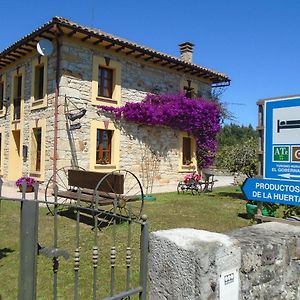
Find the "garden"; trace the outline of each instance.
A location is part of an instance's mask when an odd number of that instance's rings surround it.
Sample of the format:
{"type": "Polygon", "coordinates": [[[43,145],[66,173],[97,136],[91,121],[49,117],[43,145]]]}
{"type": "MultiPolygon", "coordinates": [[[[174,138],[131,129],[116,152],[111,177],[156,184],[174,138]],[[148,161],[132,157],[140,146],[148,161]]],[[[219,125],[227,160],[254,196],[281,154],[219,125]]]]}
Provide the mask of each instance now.
{"type": "MultiPolygon", "coordinates": [[[[175,228],[186,227],[218,232],[225,232],[249,225],[252,221],[247,218],[245,212],[245,202],[241,192],[236,190],[236,187],[226,187],[222,188],[215,188],[213,192],[196,195],[189,193],[182,194],[172,193],[155,194],[157,201],[145,201],[145,213],[147,214],[150,226],[150,231],[154,231],[175,228]]],[[[7,283],[0,286],[0,296],[4,299],[16,299],[18,282],[19,240],[19,204],[4,200],[1,202],[0,229],[1,239],[0,244],[0,281],[7,283]]],[[[91,255],[94,236],[94,230],[92,230],[92,224],[85,215],[80,221],[80,243],[81,253],[79,275],[79,297],[91,299],[92,287],[92,263],[91,255]]],[[[100,239],[100,251],[101,261],[99,269],[100,276],[106,279],[100,283],[100,298],[108,294],[109,278],[109,253],[104,250],[109,247],[112,225],[103,230],[99,231],[100,239]]],[[[48,258],[38,255],[38,276],[37,299],[50,299],[52,294],[52,261],[48,258]]],[[[68,250],[72,258],[75,247],[76,221],[65,214],[60,214],[58,218],[59,230],[58,247],[68,250]]],[[[69,299],[73,292],[73,279],[74,275],[73,266],[73,258],[66,261],[61,257],[58,275],[60,279],[58,289],[60,299],[69,299]]],[[[39,243],[50,247],[53,243],[53,217],[45,207],[41,207],[39,214],[39,243]]],[[[122,240],[127,234],[125,224],[118,224],[118,240],[122,240]]],[[[132,272],[133,280],[138,280],[139,270],[133,268],[132,272]]],[[[126,251],[126,241],[118,247],[118,252],[126,251]]],[[[132,253],[132,261],[138,260],[138,251],[132,253]]],[[[124,280],[116,278],[117,288],[123,284],[124,280]]],[[[133,242],[138,246],[139,241],[137,237],[133,242]]],[[[116,264],[116,270],[124,263],[116,264]]]]}

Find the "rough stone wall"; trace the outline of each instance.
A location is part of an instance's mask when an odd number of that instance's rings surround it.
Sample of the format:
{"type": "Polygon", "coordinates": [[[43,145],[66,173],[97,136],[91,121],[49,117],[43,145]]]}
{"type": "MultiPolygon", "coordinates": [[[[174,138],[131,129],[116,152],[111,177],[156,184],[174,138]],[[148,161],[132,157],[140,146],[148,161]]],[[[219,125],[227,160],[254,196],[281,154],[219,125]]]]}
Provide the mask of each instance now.
{"type": "MultiPolygon", "coordinates": [[[[77,157],[79,165],[85,169],[90,169],[89,163],[90,147],[90,139],[89,132],[91,120],[109,121],[110,117],[104,113],[100,116],[97,113],[95,106],[91,105],[92,67],[93,54],[108,57],[121,63],[121,105],[127,102],[138,102],[142,100],[148,92],[155,91],[163,93],[178,93],[180,89],[180,82],[183,78],[178,74],[166,71],[139,63],[123,56],[114,56],[104,50],[100,50],[85,48],[75,44],[70,40],[65,40],[61,48],[61,59],[62,77],[60,83],[60,103],[64,101],[63,96],[67,95],[70,100],[68,108],[72,108],[72,102],[80,107],[85,107],[87,110],[86,116],[80,120],[82,128],[73,132],[73,136],[75,144],[77,157]]],[[[155,180],[154,185],[158,185],[174,183],[183,176],[178,173],[179,161],[179,137],[177,132],[168,128],[143,126],[142,125],[121,123],[117,125],[121,130],[120,167],[137,173],[142,179],[145,172],[145,167],[141,166],[146,149],[157,154],[154,173],[155,180]]],[[[67,135],[65,121],[61,118],[60,129],[60,137],[62,142],[59,146],[59,165],[63,166],[70,164],[71,156],[67,135]]],[[[210,97],[210,86],[199,81],[199,93],[205,97],[210,97]]]]}
{"type": "Polygon", "coordinates": [[[277,223],[272,222],[240,229],[229,234],[230,237],[239,240],[242,256],[240,273],[241,281],[241,299],[246,300],[258,299],[269,300],[289,299],[296,300],[300,299],[300,231],[300,227],[277,223]]]}
{"type": "Polygon", "coordinates": [[[235,299],[252,300],[256,299],[267,300],[300,300],[300,227],[286,224],[272,222],[239,229],[226,235],[191,229],[176,229],[154,232],[150,234],[149,276],[150,280],[150,299],[158,300],[177,299],[195,299],[200,300],[235,299]],[[221,278],[222,272],[235,268],[239,275],[238,279],[236,298],[234,294],[234,289],[231,289],[230,294],[225,297],[225,293],[220,294],[221,278]]]}
{"type": "MultiPolygon", "coordinates": [[[[104,121],[111,119],[105,114],[98,116],[96,107],[91,104],[92,71],[93,55],[109,57],[121,63],[121,105],[128,101],[141,101],[148,92],[156,91],[162,93],[178,93],[180,88],[180,81],[184,78],[181,74],[173,72],[167,72],[163,69],[140,63],[124,55],[120,56],[110,52],[106,48],[87,47],[87,44],[78,44],[72,39],[62,38],[61,43],[61,55],[59,92],[58,141],[58,156],[57,167],[70,166],[72,159],[69,137],[66,129],[65,106],[65,95],[69,101],[68,109],[74,109],[73,103],[78,107],[88,109],[85,117],[80,120],[81,128],[70,133],[73,140],[79,165],[85,169],[90,169],[89,161],[90,155],[90,128],[92,119],[104,121]]],[[[145,171],[141,167],[141,159],[144,155],[146,145],[148,142],[148,150],[157,153],[157,169],[155,173],[156,184],[166,184],[175,182],[182,177],[178,172],[179,154],[178,150],[179,144],[178,132],[162,127],[151,127],[132,124],[121,124],[120,168],[125,168],[141,174],[145,171]]],[[[29,145],[29,121],[41,118],[47,118],[46,128],[45,181],[46,183],[52,174],[53,158],[54,114],[54,101],[56,52],[48,59],[48,108],[30,110],[32,61],[38,56],[34,55],[17,65],[5,71],[7,83],[6,95],[11,97],[12,73],[17,67],[25,66],[25,96],[24,135],[23,144],[29,145]]],[[[0,126],[5,129],[5,142],[3,171],[4,179],[7,175],[10,127],[10,110],[6,118],[0,118],[0,126]]],[[[199,81],[199,96],[210,97],[210,85],[199,81]]],[[[23,175],[29,175],[29,166],[26,160],[23,164],[23,175]]]]}

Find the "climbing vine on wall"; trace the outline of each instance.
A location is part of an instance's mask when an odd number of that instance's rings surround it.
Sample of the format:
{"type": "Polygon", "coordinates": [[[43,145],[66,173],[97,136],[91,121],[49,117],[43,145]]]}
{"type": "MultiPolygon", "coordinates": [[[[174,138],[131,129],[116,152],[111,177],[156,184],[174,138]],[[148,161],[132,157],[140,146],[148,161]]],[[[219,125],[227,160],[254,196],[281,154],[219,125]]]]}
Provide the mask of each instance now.
{"type": "Polygon", "coordinates": [[[148,94],[143,101],[138,103],[128,102],[123,107],[98,106],[98,109],[112,113],[117,120],[124,119],[133,122],[153,126],[167,126],[173,129],[184,131],[195,137],[197,146],[197,159],[199,167],[208,167],[213,163],[213,159],[217,148],[217,141],[216,136],[220,129],[220,108],[215,102],[203,99],[191,99],[186,97],[182,94],[176,95],[164,95],[148,94]]]}

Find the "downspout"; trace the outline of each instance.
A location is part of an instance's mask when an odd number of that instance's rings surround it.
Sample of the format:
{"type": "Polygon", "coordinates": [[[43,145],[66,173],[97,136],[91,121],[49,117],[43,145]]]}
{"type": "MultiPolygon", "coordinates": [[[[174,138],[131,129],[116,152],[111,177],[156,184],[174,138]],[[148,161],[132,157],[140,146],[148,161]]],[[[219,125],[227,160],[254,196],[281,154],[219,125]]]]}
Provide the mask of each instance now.
{"type": "Polygon", "coordinates": [[[53,155],[53,169],[54,181],[56,178],[57,167],[57,163],[58,155],[57,157],[58,133],[58,106],[59,90],[60,70],[60,48],[59,35],[58,30],[56,24],[56,40],[55,38],[56,46],[56,60],[55,81],[55,89],[54,110],[54,134],[53,155]]]}

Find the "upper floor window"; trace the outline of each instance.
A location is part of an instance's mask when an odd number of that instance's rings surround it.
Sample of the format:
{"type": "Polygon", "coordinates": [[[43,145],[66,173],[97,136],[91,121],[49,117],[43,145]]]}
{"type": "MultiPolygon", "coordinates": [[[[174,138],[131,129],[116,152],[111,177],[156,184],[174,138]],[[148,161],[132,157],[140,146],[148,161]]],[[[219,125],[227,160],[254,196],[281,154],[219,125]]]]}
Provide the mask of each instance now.
{"type": "Polygon", "coordinates": [[[48,103],[47,104],[48,98],[48,74],[47,76],[48,70],[48,58],[44,56],[43,57],[39,56],[32,61],[32,65],[31,88],[31,109],[38,109],[47,107],[48,103]]]}
{"type": "Polygon", "coordinates": [[[98,95],[99,97],[103,97],[112,98],[113,92],[113,70],[100,66],[99,65],[98,80],[98,95]]]}
{"type": "Polygon", "coordinates": [[[34,100],[36,100],[43,99],[44,95],[44,65],[42,64],[35,66],[34,86],[34,100]]]}
{"type": "Polygon", "coordinates": [[[97,133],[96,152],[96,164],[111,164],[112,142],[113,131],[111,130],[97,129],[97,133]]]}
{"type": "Polygon", "coordinates": [[[14,111],[13,116],[13,120],[20,120],[21,114],[21,107],[22,89],[22,76],[16,76],[14,79],[14,89],[13,108],[14,111]]]}
{"type": "Polygon", "coordinates": [[[182,164],[185,165],[190,165],[192,162],[192,142],[190,137],[183,137],[182,157],[183,159],[182,164]]]}
{"type": "Polygon", "coordinates": [[[2,142],[3,144],[2,137],[2,132],[0,132],[0,171],[2,167],[2,142]]]}
{"type": "Polygon", "coordinates": [[[0,81],[0,110],[3,110],[4,100],[4,82],[2,81],[0,81]]]}
{"type": "Polygon", "coordinates": [[[93,61],[92,84],[92,97],[91,102],[95,105],[104,104],[102,105],[108,104],[114,106],[119,106],[121,99],[121,63],[117,61],[107,57],[93,56],[93,61]]]}

